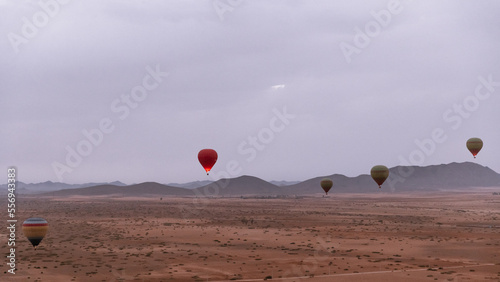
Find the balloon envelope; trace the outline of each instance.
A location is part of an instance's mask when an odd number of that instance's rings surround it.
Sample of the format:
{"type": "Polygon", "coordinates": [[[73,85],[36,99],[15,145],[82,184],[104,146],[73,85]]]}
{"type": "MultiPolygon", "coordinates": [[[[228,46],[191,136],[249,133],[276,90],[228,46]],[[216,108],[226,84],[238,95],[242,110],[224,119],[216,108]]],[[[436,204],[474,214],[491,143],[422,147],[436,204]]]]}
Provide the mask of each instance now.
{"type": "Polygon", "coordinates": [[[34,218],[29,218],[23,222],[22,229],[24,234],[36,249],[36,248],[42,240],[46,234],[48,229],[48,223],[45,219],[36,217],[34,218]]]}
{"type": "Polygon", "coordinates": [[[476,157],[476,156],[482,148],[483,147],[483,143],[481,139],[479,138],[471,138],[467,140],[466,145],[468,149],[472,154],[474,157],[475,159],[476,157]]]}
{"type": "Polygon", "coordinates": [[[212,168],[216,162],[218,157],[217,153],[215,150],[211,149],[202,149],[198,154],[198,159],[200,163],[206,171],[208,176],[208,173],[212,168]]]}
{"type": "Polygon", "coordinates": [[[371,170],[371,175],[373,179],[379,186],[380,189],[381,187],[381,186],[385,181],[389,175],[389,171],[387,167],[382,165],[375,165],[371,170]]]}
{"type": "Polygon", "coordinates": [[[332,180],[327,178],[321,180],[320,184],[323,190],[325,191],[326,195],[327,195],[329,190],[332,188],[333,184],[332,180]]]}

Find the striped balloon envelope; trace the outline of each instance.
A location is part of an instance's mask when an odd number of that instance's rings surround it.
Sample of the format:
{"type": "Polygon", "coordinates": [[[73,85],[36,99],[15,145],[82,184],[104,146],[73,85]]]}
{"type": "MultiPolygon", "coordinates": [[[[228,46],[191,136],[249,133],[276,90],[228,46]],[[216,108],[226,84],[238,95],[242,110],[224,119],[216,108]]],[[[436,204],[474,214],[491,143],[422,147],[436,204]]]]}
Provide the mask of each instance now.
{"type": "Polygon", "coordinates": [[[46,234],[48,229],[48,223],[45,219],[36,217],[32,218],[29,218],[23,222],[22,229],[24,234],[36,249],[36,248],[42,240],[46,234]]]}
{"type": "Polygon", "coordinates": [[[328,191],[332,188],[333,184],[332,180],[327,178],[325,178],[320,181],[320,185],[325,192],[327,196],[328,195],[328,191]]]}
{"type": "Polygon", "coordinates": [[[479,138],[471,138],[467,140],[466,145],[467,149],[471,152],[474,157],[475,159],[476,157],[476,156],[482,148],[483,146],[483,141],[479,138]]]}
{"type": "Polygon", "coordinates": [[[372,168],[370,173],[373,179],[379,186],[380,189],[381,187],[381,186],[389,176],[389,170],[386,166],[382,165],[377,165],[372,168]]]}

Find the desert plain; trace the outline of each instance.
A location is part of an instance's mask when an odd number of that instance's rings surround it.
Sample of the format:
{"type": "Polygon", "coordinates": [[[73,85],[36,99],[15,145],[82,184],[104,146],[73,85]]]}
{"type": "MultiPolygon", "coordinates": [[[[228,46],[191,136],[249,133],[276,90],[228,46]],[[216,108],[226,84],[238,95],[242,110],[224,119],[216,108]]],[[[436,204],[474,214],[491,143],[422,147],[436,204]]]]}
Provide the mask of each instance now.
{"type": "MultiPolygon", "coordinates": [[[[17,210],[16,275],[8,274],[6,264],[2,262],[1,281],[262,281],[409,281],[500,281],[500,196],[492,193],[500,189],[474,189],[474,192],[460,191],[404,193],[338,194],[280,198],[235,197],[231,198],[82,196],[62,197],[18,196],[17,210]],[[49,231],[36,251],[22,234],[20,226],[24,219],[35,216],[44,217],[49,223],[49,231]]],[[[2,228],[0,243],[7,254],[7,230],[2,228]]]]}

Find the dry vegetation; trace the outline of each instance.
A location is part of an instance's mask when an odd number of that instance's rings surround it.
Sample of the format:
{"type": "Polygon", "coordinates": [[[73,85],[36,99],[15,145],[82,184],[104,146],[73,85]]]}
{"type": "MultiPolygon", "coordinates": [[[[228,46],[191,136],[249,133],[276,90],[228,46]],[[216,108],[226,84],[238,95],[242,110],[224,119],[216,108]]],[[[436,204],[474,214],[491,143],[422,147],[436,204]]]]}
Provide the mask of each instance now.
{"type": "MultiPolygon", "coordinates": [[[[406,194],[347,194],[296,199],[251,199],[229,198],[198,199],[188,198],[119,198],[107,199],[98,197],[52,198],[18,197],[20,209],[17,214],[21,220],[34,215],[41,216],[49,221],[49,232],[36,251],[31,248],[27,240],[19,234],[17,249],[17,275],[1,273],[11,281],[207,281],[233,280],[255,281],[267,279],[288,281],[500,281],[500,196],[493,196],[491,192],[470,194],[460,193],[406,194]]],[[[2,230],[1,245],[6,246],[6,236],[2,230]]]]}

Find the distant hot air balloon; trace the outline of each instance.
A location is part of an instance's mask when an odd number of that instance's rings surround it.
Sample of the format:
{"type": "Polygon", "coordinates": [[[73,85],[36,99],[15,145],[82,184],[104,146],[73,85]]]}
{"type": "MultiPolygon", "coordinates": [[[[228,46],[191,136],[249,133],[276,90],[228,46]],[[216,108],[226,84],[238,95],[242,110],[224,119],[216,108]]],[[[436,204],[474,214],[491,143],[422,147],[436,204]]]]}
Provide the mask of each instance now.
{"type": "Polygon", "coordinates": [[[29,218],[23,222],[22,229],[24,234],[32,244],[34,246],[35,250],[36,248],[42,240],[46,234],[48,229],[48,223],[45,219],[36,217],[32,218],[29,218]]]}
{"type": "Polygon", "coordinates": [[[208,176],[209,172],[212,168],[216,162],[218,157],[217,153],[215,150],[211,149],[202,149],[198,154],[198,159],[200,163],[206,171],[208,176]]]}
{"type": "Polygon", "coordinates": [[[328,192],[331,188],[332,188],[333,184],[332,180],[327,178],[325,178],[321,180],[320,184],[323,190],[324,190],[327,196],[328,192]]]}
{"type": "Polygon", "coordinates": [[[479,138],[471,138],[467,140],[466,145],[468,149],[472,154],[474,157],[475,159],[476,157],[476,156],[482,148],[483,147],[483,143],[481,139],[479,138]]]}
{"type": "Polygon", "coordinates": [[[371,170],[371,175],[373,179],[379,186],[380,189],[381,187],[381,186],[387,178],[389,175],[389,171],[387,167],[382,165],[375,165],[371,170]]]}

